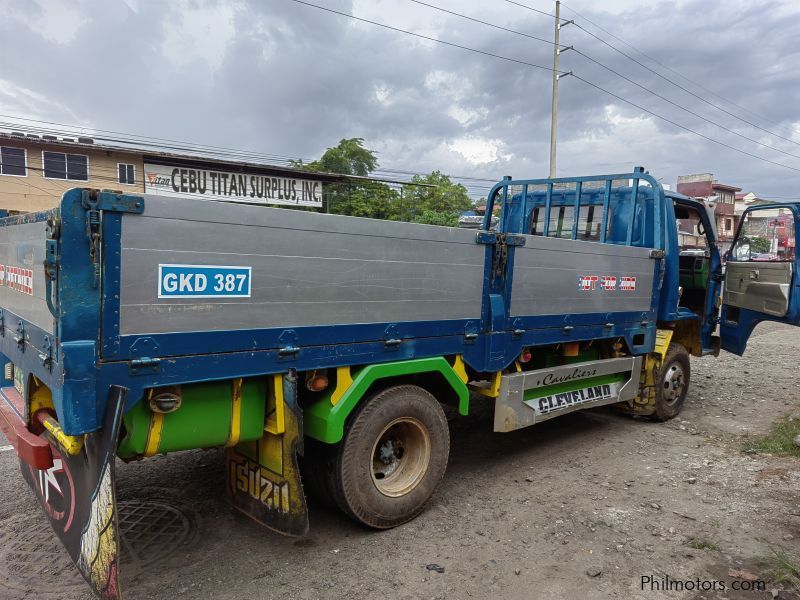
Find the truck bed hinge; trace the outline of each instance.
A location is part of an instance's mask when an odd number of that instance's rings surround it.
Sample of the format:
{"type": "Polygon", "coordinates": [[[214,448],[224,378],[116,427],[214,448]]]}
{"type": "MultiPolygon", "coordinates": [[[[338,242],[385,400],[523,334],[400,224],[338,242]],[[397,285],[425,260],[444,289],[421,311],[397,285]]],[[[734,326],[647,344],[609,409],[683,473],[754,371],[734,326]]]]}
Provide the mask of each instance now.
{"type": "Polygon", "coordinates": [[[144,213],[145,202],[143,197],[133,195],[116,193],[94,189],[88,189],[83,192],[82,204],[85,209],[112,212],[139,214],[144,213]]]}
{"type": "Polygon", "coordinates": [[[479,231],[476,235],[476,243],[489,245],[494,244],[504,244],[508,246],[525,246],[525,236],[506,233],[499,233],[491,231],[479,231]]]}
{"type": "Polygon", "coordinates": [[[13,338],[18,347],[21,352],[25,352],[26,335],[25,328],[23,320],[19,320],[17,325],[16,332],[13,338]]]}
{"type": "Polygon", "coordinates": [[[51,218],[47,220],[46,237],[45,258],[43,262],[45,279],[45,298],[49,310],[54,318],[58,319],[58,302],[56,297],[54,300],[53,290],[54,284],[57,280],[58,273],[59,255],[58,243],[60,238],[61,223],[59,218],[51,218]]]}
{"type": "Polygon", "coordinates": [[[49,336],[45,336],[42,350],[38,355],[40,360],[42,364],[48,371],[52,371],[52,362],[53,364],[52,351],[53,349],[51,340],[49,336]]]}
{"type": "Polygon", "coordinates": [[[476,243],[481,244],[494,245],[492,259],[492,281],[504,275],[506,268],[509,246],[525,246],[525,236],[487,231],[479,231],[476,236],[476,243]]]}
{"type": "Polygon", "coordinates": [[[662,249],[651,249],[649,253],[649,258],[662,259],[665,257],[665,251],[662,249]]]}
{"type": "Polygon", "coordinates": [[[129,369],[131,374],[134,375],[148,373],[158,373],[160,370],[160,358],[143,357],[138,359],[132,359],[129,364],[129,369]]]}
{"type": "Polygon", "coordinates": [[[101,230],[101,211],[141,214],[144,210],[144,201],[142,197],[95,190],[83,190],[82,205],[86,211],[86,234],[89,241],[89,254],[93,267],[93,275],[92,288],[98,288],[100,280],[100,252],[101,230]]]}
{"type": "Polygon", "coordinates": [[[101,235],[100,230],[100,211],[96,210],[87,210],[86,233],[90,246],[89,254],[91,262],[93,266],[93,276],[92,287],[97,288],[99,284],[100,274],[100,239],[101,235]]]}

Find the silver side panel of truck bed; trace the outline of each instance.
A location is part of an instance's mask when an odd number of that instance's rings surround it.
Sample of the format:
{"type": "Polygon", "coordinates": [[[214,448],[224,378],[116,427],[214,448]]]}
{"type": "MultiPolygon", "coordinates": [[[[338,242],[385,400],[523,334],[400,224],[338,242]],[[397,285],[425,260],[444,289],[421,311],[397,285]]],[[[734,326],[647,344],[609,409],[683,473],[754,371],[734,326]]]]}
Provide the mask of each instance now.
{"type": "Polygon", "coordinates": [[[370,323],[480,318],[486,246],[475,243],[475,231],[208,201],[146,196],[144,215],[124,215],[122,222],[121,315],[120,334],[211,331],[370,323]],[[251,268],[251,296],[240,298],[159,298],[159,265],[219,265],[251,268]]]}
{"type": "Polygon", "coordinates": [[[650,257],[650,249],[572,240],[525,235],[525,245],[515,249],[510,313],[512,317],[523,316],[639,311],[646,311],[650,309],[656,260],[650,257]],[[608,283],[607,290],[602,285],[602,277],[616,277],[614,289],[608,283]],[[623,286],[622,277],[635,278],[635,289],[631,289],[631,279],[623,286]],[[581,278],[597,276],[597,280],[589,279],[582,287],[581,278]]]}
{"type": "MultiPolygon", "coordinates": [[[[46,285],[44,270],[46,227],[45,221],[20,224],[3,228],[0,240],[0,305],[48,333],[54,333],[55,329],[54,319],[48,308],[45,295],[46,285]]],[[[7,316],[4,327],[14,330],[17,324],[10,321],[7,316]]]]}

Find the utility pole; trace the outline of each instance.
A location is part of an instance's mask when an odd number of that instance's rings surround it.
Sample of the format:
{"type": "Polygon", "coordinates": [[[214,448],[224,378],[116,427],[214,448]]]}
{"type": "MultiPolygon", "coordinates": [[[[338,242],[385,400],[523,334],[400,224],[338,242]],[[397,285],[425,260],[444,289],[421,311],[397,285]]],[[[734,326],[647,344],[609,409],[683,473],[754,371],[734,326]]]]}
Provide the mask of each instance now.
{"type": "Polygon", "coordinates": [[[554,36],[553,59],[552,84],[551,123],[550,148],[549,177],[552,178],[556,177],[556,155],[558,112],[558,84],[561,77],[572,73],[559,74],[559,57],[561,52],[572,48],[572,46],[566,47],[562,49],[560,45],[560,29],[563,26],[574,22],[572,20],[561,23],[560,14],[560,0],[556,0],[555,5],[555,21],[554,36]]]}

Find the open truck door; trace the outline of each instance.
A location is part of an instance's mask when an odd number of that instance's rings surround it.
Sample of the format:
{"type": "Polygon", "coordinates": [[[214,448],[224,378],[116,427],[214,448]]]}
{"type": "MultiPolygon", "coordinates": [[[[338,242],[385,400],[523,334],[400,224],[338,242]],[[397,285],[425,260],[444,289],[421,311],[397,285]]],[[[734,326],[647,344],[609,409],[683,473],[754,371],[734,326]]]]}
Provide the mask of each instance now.
{"type": "Polygon", "coordinates": [[[757,206],[745,209],[736,236],[728,253],[724,278],[723,301],[720,324],[721,347],[727,351],[742,356],[753,329],[760,321],[772,321],[800,325],[800,281],[798,277],[797,234],[800,203],[789,203],[757,206]]]}

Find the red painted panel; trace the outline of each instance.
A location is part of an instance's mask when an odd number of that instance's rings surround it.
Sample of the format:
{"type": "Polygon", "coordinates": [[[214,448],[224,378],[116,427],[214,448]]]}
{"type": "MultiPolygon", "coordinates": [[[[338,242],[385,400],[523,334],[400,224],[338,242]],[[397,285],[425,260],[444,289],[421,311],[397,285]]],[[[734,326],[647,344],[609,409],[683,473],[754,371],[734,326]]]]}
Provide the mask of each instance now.
{"type": "Polygon", "coordinates": [[[53,466],[52,452],[49,443],[44,439],[28,430],[24,420],[11,404],[13,395],[19,396],[15,388],[1,388],[0,393],[0,429],[13,447],[22,461],[37,469],[47,469],[53,466]]]}

